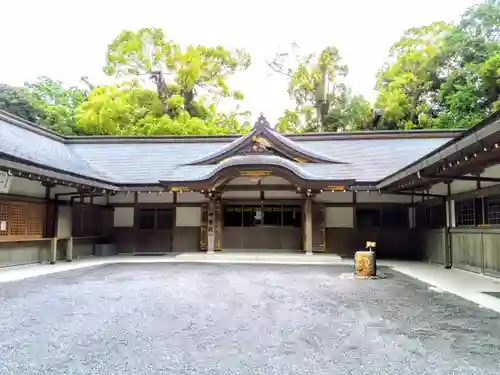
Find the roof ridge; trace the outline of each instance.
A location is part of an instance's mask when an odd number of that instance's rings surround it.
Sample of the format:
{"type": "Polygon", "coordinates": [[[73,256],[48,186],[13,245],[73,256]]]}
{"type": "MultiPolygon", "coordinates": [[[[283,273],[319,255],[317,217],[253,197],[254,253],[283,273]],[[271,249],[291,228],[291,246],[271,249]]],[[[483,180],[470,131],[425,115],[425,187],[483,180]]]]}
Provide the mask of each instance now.
{"type": "Polygon", "coordinates": [[[0,110],[0,119],[4,120],[12,125],[20,127],[27,130],[38,134],[55,140],[64,143],[66,139],[66,137],[52,130],[43,127],[37,124],[27,120],[3,110],[0,110]]]}
{"type": "MultiPolygon", "coordinates": [[[[295,142],[312,141],[352,140],[371,139],[409,139],[418,138],[422,139],[441,138],[453,138],[462,134],[465,129],[452,129],[444,131],[438,130],[400,131],[377,131],[355,132],[310,133],[280,133],[270,129],[274,132],[287,139],[295,142]]],[[[148,136],[64,136],[64,142],[68,144],[95,143],[111,144],[124,143],[199,143],[203,142],[218,143],[230,143],[248,135],[248,134],[228,134],[206,135],[170,135],[148,136]]]]}
{"type": "MultiPolygon", "coordinates": [[[[170,140],[175,142],[184,141],[190,142],[197,141],[218,141],[222,142],[230,140],[236,140],[251,133],[243,134],[218,134],[196,135],[150,135],[146,136],[142,135],[85,135],[81,136],[65,135],[61,134],[8,112],[4,110],[0,110],[0,119],[7,121],[13,125],[21,127],[47,137],[66,143],[92,143],[92,141],[96,141],[100,143],[129,142],[146,143],[156,141],[166,141],[170,140]]],[[[439,137],[447,138],[451,136],[457,136],[467,131],[467,129],[421,129],[389,130],[365,130],[349,132],[315,132],[293,133],[280,133],[266,124],[264,126],[274,133],[291,140],[301,139],[314,140],[347,139],[355,139],[364,138],[377,139],[380,137],[394,136],[394,138],[407,138],[413,135],[439,137]]],[[[262,124],[260,116],[257,124],[262,124]]]]}

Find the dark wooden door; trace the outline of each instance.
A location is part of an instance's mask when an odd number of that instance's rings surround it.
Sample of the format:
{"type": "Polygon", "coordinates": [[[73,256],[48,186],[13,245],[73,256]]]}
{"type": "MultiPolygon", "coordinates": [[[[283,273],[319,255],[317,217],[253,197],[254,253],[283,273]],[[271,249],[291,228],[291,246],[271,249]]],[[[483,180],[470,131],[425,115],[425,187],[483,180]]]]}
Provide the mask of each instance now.
{"type": "Polygon", "coordinates": [[[165,209],[148,208],[144,209],[138,209],[136,215],[136,253],[157,253],[172,252],[173,223],[173,209],[165,209]]]}

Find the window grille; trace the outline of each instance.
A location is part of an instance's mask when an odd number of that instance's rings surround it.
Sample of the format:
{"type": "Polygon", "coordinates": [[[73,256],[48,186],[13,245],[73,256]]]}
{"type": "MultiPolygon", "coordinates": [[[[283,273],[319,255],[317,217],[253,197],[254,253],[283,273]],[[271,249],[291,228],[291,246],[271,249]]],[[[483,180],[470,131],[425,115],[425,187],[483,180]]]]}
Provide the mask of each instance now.
{"type": "Polygon", "coordinates": [[[456,221],[457,225],[471,226],[475,226],[475,217],[474,200],[468,200],[466,201],[456,202],[455,211],[456,209],[456,221]]]}
{"type": "Polygon", "coordinates": [[[36,238],[42,238],[44,234],[44,224],[45,214],[44,216],[45,207],[43,204],[22,202],[6,202],[0,204],[0,239],[10,240],[36,238]]]}
{"type": "Polygon", "coordinates": [[[486,201],[486,220],[487,224],[493,224],[491,225],[500,224],[500,197],[494,197],[492,198],[488,198],[486,201]]]}

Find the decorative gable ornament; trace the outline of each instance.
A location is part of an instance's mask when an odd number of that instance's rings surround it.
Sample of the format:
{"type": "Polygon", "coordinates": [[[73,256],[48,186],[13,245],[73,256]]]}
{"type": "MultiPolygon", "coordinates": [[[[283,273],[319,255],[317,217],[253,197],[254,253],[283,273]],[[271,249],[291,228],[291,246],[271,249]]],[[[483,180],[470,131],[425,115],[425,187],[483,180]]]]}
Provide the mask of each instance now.
{"type": "Polygon", "coordinates": [[[236,140],[231,144],[221,150],[201,159],[196,160],[188,165],[203,165],[220,163],[222,160],[241,155],[261,154],[272,155],[280,157],[296,163],[316,163],[339,164],[348,164],[343,162],[335,160],[311,150],[305,148],[294,141],[273,130],[265,117],[261,114],[250,133],[236,140]]]}
{"type": "Polygon", "coordinates": [[[268,152],[270,151],[271,144],[265,138],[261,137],[254,136],[252,137],[253,143],[251,147],[251,152],[255,152],[259,153],[268,152]]]}

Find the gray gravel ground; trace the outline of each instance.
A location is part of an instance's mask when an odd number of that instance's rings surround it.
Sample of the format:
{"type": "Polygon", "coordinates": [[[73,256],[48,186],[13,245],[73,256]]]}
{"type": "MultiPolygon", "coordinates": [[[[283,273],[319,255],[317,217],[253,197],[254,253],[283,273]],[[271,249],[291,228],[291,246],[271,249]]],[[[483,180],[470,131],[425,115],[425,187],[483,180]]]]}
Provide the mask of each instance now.
{"type": "Polygon", "coordinates": [[[500,374],[500,316],[452,295],[429,291],[426,285],[393,271],[386,271],[393,276],[378,280],[350,280],[340,278],[340,274],[351,270],[341,266],[221,265],[208,264],[116,264],[84,269],[4,284],[0,284],[0,374],[104,374],[108,375],[173,374],[329,374],[500,374]]]}

